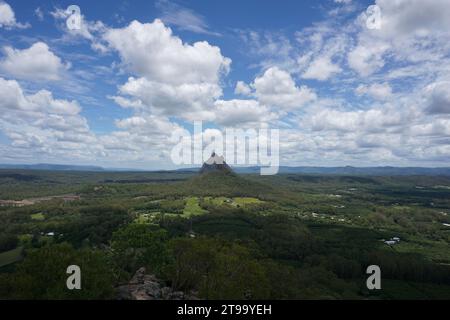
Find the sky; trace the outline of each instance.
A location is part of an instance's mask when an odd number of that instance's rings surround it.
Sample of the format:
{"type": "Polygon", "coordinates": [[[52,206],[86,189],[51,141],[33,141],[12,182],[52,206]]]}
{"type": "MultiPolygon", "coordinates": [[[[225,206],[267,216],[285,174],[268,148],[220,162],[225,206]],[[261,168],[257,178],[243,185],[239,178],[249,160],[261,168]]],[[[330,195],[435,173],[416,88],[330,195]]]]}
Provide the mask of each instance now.
{"type": "Polygon", "coordinates": [[[206,138],[228,127],[280,129],[280,164],[292,166],[450,166],[450,0],[386,0],[258,1],[254,0],[134,1],[42,1],[0,0],[0,163],[16,164],[51,163],[146,169],[169,169],[177,167],[169,157],[175,142],[173,134],[192,133],[193,121],[202,121],[206,138]],[[73,3],[80,8],[80,29],[70,29],[66,21],[71,18],[66,9],[73,3]],[[373,11],[374,5],[379,11],[375,26],[370,24],[373,11]]]}

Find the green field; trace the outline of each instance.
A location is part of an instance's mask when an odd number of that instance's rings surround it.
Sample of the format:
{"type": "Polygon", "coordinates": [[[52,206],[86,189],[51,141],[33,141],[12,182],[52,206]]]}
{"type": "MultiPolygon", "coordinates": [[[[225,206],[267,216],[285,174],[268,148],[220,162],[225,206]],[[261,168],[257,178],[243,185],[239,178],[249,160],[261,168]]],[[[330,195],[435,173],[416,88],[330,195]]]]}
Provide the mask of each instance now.
{"type": "Polygon", "coordinates": [[[197,215],[201,215],[207,212],[207,211],[201,208],[199,204],[199,200],[198,197],[188,197],[186,200],[186,205],[183,211],[183,216],[188,217],[196,216],[197,215]]]}
{"type": "Polygon", "coordinates": [[[23,247],[17,247],[15,249],[0,253],[0,267],[2,267],[16,262],[21,260],[23,257],[22,253],[23,251],[23,247]]]}
{"type": "Polygon", "coordinates": [[[263,203],[263,202],[256,198],[248,197],[235,197],[234,196],[233,201],[236,205],[243,206],[257,204],[263,203]]]}
{"type": "Polygon", "coordinates": [[[31,215],[31,219],[39,221],[45,220],[45,217],[43,213],[36,213],[31,215]]]}

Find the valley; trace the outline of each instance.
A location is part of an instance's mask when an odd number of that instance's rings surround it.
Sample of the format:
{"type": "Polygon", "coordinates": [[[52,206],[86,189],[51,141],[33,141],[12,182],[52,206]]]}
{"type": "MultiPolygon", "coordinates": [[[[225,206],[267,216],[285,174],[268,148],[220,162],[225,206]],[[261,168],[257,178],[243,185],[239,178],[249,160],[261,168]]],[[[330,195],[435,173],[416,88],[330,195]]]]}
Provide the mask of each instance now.
{"type": "Polygon", "coordinates": [[[238,174],[213,170],[201,174],[194,172],[73,172],[0,170],[0,198],[12,201],[41,198],[25,206],[4,205],[0,207],[0,298],[117,299],[117,287],[128,283],[138,269],[143,267],[171,290],[206,299],[435,299],[450,297],[450,189],[450,176],[378,176],[287,174],[266,177],[252,174],[238,174]],[[86,288],[79,292],[65,291],[65,261],[77,261],[84,273],[86,288]],[[379,265],[382,271],[383,290],[371,291],[365,287],[365,268],[371,264],[379,265]]]}

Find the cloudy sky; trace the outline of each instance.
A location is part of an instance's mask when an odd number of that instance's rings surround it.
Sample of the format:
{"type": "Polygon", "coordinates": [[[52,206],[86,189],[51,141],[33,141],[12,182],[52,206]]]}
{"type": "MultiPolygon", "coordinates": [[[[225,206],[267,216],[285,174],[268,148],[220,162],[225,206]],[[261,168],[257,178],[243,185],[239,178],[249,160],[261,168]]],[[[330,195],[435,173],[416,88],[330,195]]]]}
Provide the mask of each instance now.
{"type": "Polygon", "coordinates": [[[338,165],[373,166],[383,165],[406,166],[450,166],[450,0],[363,0],[281,1],[238,0],[216,1],[205,0],[187,1],[44,1],[0,0],[0,163],[40,163],[83,164],[146,169],[173,168],[169,155],[175,142],[170,138],[174,132],[191,132],[193,121],[203,120],[205,134],[228,127],[256,128],[261,126],[280,129],[280,164],[285,165],[333,166],[338,165]],[[66,9],[72,3],[81,8],[81,29],[68,29],[66,9]],[[379,28],[367,28],[367,7],[377,5],[380,10],[379,28]]]}

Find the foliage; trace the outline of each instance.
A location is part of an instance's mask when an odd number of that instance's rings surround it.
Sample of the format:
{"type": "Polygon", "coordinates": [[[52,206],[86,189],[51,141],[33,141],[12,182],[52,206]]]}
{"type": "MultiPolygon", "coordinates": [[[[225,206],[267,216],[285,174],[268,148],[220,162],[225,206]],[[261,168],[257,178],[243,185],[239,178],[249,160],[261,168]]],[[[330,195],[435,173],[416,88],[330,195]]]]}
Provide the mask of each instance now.
{"type": "Polygon", "coordinates": [[[160,273],[168,258],[166,245],[167,233],[164,229],[156,229],[144,224],[130,224],[125,227],[120,229],[113,234],[111,242],[111,246],[115,262],[119,269],[129,273],[133,273],[140,267],[144,266],[151,272],[158,274],[160,273]]]}
{"type": "Polygon", "coordinates": [[[180,238],[171,240],[170,245],[174,261],[168,267],[168,276],[173,287],[177,289],[187,290],[194,289],[199,291],[200,297],[208,299],[244,299],[248,298],[263,299],[268,297],[268,285],[264,270],[258,262],[251,255],[248,249],[241,245],[216,239],[205,238],[191,239],[180,238]]]}
{"type": "Polygon", "coordinates": [[[211,299],[233,298],[310,299],[360,299],[437,298],[450,291],[450,227],[450,178],[443,176],[390,176],[320,175],[280,174],[275,176],[203,174],[172,172],[61,172],[14,170],[0,170],[0,200],[21,200],[48,195],[48,200],[21,207],[0,206],[0,260],[8,262],[0,270],[0,297],[11,299],[45,299],[112,298],[113,287],[125,282],[142,266],[176,289],[197,290],[200,297],[211,299]],[[89,290],[83,293],[69,292],[65,289],[65,268],[74,261],[83,265],[83,283],[89,290]],[[374,293],[365,289],[366,269],[369,264],[381,265],[383,280],[383,292],[374,293]],[[72,193],[82,197],[75,201],[64,201],[51,196],[72,193]],[[394,246],[386,245],[383,240],[398,236],[402,240],[394,246]],[[87,279],[94,279],[88,287],[87,279]]]}
{"type": "Polygon", "coordinates": [[[0,299],[107,299],[113,297],[113,292],[111,274],[111,270],[105,255],[99,251],[89,249],[77,250],[68,244],[60,244],[45,247],[28,252],[25,260],[18,265],[15,273],[11,274],[0,274],[0,299]],[[78,265],[81,270],[81,290],[68,290],[66,286],[66,280],[69,275],[65,273],[69,265],[78,265]]]}

